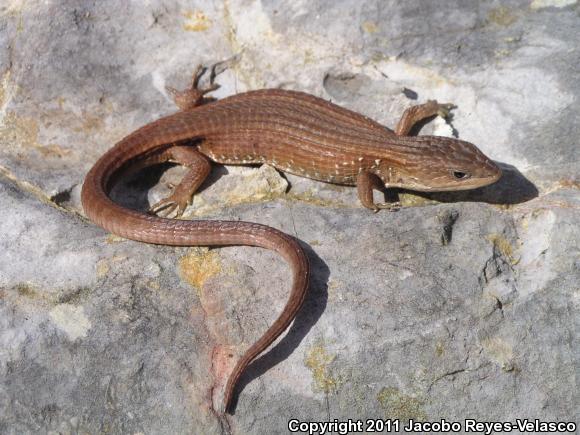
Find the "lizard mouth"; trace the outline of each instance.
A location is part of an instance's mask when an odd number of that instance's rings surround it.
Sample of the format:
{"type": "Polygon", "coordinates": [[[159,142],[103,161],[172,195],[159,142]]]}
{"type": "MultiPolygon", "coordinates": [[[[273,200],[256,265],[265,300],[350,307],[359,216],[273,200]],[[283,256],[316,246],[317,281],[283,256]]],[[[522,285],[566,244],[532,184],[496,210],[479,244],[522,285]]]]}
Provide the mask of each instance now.
{"type": "Polygon", "coordinates": [[[442,175],[441,180],[432,180],[433,184],[425,184],[421,183],[416,179],[411,179],[407,181],[399,180],[397,183],[387,184],[386,188],[391,187],[400,188],[413,191],[428,192],[437,192],[452,191],[471,190],[487,186],[496,182],[502,177],[502,171],[498,168],[488,174],[473,176],[465,176],[459,177],[454,175],[452,180],[442,175]],[[436,181],[440,181],[438,184],[436,181]]]}

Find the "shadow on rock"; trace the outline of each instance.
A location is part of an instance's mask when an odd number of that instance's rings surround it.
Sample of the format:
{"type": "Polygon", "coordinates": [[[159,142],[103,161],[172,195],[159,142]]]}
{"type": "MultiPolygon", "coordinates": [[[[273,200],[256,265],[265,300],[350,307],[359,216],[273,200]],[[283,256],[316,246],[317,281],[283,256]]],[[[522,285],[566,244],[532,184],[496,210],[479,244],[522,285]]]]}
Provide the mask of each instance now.
{"type": "MultiPolygon", "coordinates": [[[[166,170],[177,165],[170,163],[163,163],[129,174],[124,174],[119,176],[120,180],[112,189],[110,197],[116,203],[127,208],[144,212],[147,212],[150,206],[148,198],[149,191],[159,184],[161,178],[166,170]]],[[[198,193],[209,187],[220,179],[220,178],[228,173],[225,167],[220,165],[212,167],[211,173],[203,183],[198,191],[198,193]]],[[[177,185],[182,177],[177,177],[174,181],[177,185]]],[[[170,195],[170,192],[166,195],[170,195]]]]}
{"type": "Polygon", "coordinates": [[[523,176],[518,169],[510,165],[497,162],[503,172],[502,176],[495,184],[477,189],[462,191],[450,192],[412,192],[419,196],[441,202],[483,202],[491,204],[512,205],[526,202],[538,196],[539,192],[535,185],[523,176]]]}
{"type": "Polygon", "coordinates": [[[328,295],[328,281],[330,272],[328,267],[310,247],[302,243],[309,258],[311,269],[311,276],[309,288],[304,302],[294,321],[284,337],[272,348],[249,365],[242,375],[236,387],[232,404],[232,408],[234,415],[239,393],[244,389],[246,385],[289,357],[300,344],[322,315],[327,305],[328,295]]]}

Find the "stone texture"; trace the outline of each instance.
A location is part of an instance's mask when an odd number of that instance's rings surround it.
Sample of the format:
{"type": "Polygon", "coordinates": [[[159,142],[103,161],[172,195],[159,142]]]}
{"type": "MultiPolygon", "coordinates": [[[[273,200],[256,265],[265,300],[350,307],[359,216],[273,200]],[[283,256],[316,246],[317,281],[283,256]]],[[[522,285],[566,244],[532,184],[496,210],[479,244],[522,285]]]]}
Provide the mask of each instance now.
{"type": "MultiPolygon", "coordinates": [[[[517,419],[578,420],[580,245],[578,122],[580,43],[578,3],[572,0],[444,1],[270,1],[262,0],[117,2],[9,0],[0,5],[0,195],[3,206],[0,228],[0,434],[40,433],[287,433],[287,419],[316,420],[383,418],[503,421],[517,419]],[[212,64],[226,60],[216,97],[264,86],[306,90],[393,126],[405,107],[434,98],[459,105],[450,123],[436,119],[420,132],[451,135],[473,142],[503,167],[505,174],[498,184],[473,192],[420,195],[404,192],[401,212],[372,214],[359,206],[354,189],[277,175],[272,168],[218,168],[186,213],[186,218],[237,218],[271,225],[302,239],[313,264],[313,282],[305,305],[287,334],[243,376],[235,414],[222,421],[212,412],[212,400],[219,400],[214,362],[224,351],[239,354],[264,331],[286,301],[289,273],[282,260],[268,251],[243,247],[215,249],[150,246],[110,236],[83,219],[78,194],[84,175],[101,153],[138,126],[175,110],[164,86],[184,87],[196,63],[212,64]]],[[[116,188],[115,200],[142,210],[168,193],[167,183],[177,181],[183,171],[173,168],[129,180],[116,188]]]]}

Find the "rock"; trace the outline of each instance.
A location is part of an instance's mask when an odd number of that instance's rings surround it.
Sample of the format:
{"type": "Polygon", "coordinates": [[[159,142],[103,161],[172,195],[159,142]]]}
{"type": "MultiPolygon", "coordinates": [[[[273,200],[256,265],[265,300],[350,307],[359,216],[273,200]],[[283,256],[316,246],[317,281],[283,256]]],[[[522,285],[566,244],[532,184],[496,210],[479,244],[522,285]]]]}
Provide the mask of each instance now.
{"type": "MultiPolygon", "coordinates": [[[[388,419],[505,421],[526,418],[548,421],[576,421],[578,404],[576,380],[580,277],[578,121],[580,38],[576,1],[442,2],[311,1],[307,3],[250,1],[137,3],[108,0],[97,2],[9,2],[0,8],[0,192],[2,203],[0,269],[0,432],[8,434],[49,433],[286,433],[289,419],[304,421],[388,419]],[[272,322],[288,297],[290,272],[274,253],[256,248],[178,248],[141,244],[110,235],[84,220],[78,194],[87,170],[106,149],[139,126],[176,110],[164,86],[185,87],[197,62],[209,65],[221,62],[217,97],[266,86],[308,91],[393,127],[406,107],[432,99],[457,104],[453,119],[426,124],[420,134],[454,135],[474,143],[501,165],[505,175],[497,184],[475,191],[430,194],[402,193],[403,210],[373,214],[359,205],[355,189],[281,175],[271,168],[216,168],[184,217],[239,219],[271,225],[300,239],[309,253],[313,278],[307,300],[287,334],[269,351],[252,364],[239,383],[236,413],[221,420],[215,412],[228,367],[272,322]]],[[[143,210],[166,195],[184,171],[173,167],[126,180],[115,189],[114,198],[123,205],[143,210]]]]}

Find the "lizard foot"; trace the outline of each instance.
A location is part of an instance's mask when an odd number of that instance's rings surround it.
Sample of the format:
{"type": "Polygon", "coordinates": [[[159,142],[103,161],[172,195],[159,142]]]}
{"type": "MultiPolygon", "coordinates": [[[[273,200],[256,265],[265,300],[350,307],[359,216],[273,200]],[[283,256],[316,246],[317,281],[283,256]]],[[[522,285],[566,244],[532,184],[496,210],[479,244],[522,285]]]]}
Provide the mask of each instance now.
{"type": "Polygon", "coordinates": [[[425,103],[433,107],[432,112],[445,119],[449,118],[450,112],[450,111],[456,108],[457,108],[457,106],[451,103],[439,103],[435,100],[430,100],[425,103]]]}
{"type": "Polygon", "coordinates": [[[186,196],[180,194],[175,190],[174,193],[168,197],[159,201],[153,205],[149,209],[149,214],[159,214],[160,212],[164,212],[162,217],[168,217],[174,212],[174,218],[178,218],[182,216],[187,206],[189,205],[190,201],[186,196]]]}
{"type": "Polygon", "coordinates": [[[397,201],[395,202],[382,203],[374,204],[375,207],[373,211],[376,213],[381,210],[387,210],[393,212],[399,211],[402,206],[401,201],[397,201]]]}
{"type": "Polygon", "coordinates": [[[171,87],[166,87],[167,92],[171,95],[176,105],[182,110],[189,110],[214,100],[214,98],[204,96],[208,93],[216,90],[221,86],[214,82],[215,78],[215,74],[212,72],[209,86],[202,88],[199,87],[199,81],[208,69],[200,64],[196,68],[193,74],[191,84],[189,88],[181,91],[171,87]]]}

